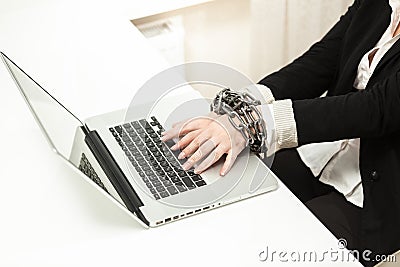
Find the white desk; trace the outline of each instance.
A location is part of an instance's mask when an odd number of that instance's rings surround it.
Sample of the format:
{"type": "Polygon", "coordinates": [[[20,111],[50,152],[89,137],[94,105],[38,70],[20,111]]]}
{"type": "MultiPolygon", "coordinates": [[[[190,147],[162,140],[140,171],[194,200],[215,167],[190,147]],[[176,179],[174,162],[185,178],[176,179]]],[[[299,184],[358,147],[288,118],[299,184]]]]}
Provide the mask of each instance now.
{"type": "MultiPolygon", "coordinates": [[[[0,63],[0,112],[1,116],[0,145],[0,177],[1,181],[0,206],[0,266],[136,266],[144,263],[153,266],[186,266],[189,261],[191,266],[259,266],[292,265],[275,259],[273,263],[259,261],[258,256],[262,249],[293,251],[329,251],[337,249],[337,241],[329,231],[281,184],[277,191],[215,210],[155,229],[145,230],[126,214],[115,206],[52,153],[28,109],[4,66],[0,63]]],[[[46,88],[57,96],[82,118],[126,106],[137,88],[146,80],[167,66],[160,56],[147,45],[145,40],[129,21],[124,8],[124,1],[113,1],[113,6],[107,6],[94,1],[56,1],[52,0],[28,1],[1,0],[0,21],[0,48],[46,88]]],[[[333,266],[360,266],[360,264],[336,262],[333,266]]],[[[306,262],[295,266],[311,266],[306,262]]]]}

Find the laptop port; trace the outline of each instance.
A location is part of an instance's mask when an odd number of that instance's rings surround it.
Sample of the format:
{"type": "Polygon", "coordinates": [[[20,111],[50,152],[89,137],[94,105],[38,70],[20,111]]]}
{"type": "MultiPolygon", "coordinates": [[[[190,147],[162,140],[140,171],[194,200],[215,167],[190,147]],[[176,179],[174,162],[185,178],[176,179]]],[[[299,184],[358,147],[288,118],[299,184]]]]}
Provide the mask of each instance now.
{"type": "Polygon", "coordinates": [[[179,218],[179,216],[174,216],[173,219],[175,220],[179,218]]]}
{"type": "Polygon", "coordinates": [[[171,221],[171,218],[166,218],[165,220],[165,224],[166,223],[171,221]]]}
{"type": "Polygon", "coordinates": [[[156,222],[156,225],[159,225],[163,223],[163,221],[160,221],[156,222]]]}
{"type": "Polygon", "coordinates": [[[210,206],[206,206],[208,207],[204,207],[203,210],[206,210],[210,208],[210,206]]]}
{"type": "Polygon", "coordinates": [[[190,215],[194,213],[193,212],[190,212],[186,213],[186,215],[190,215]]]}
{"type": "Polygon", "coordinates": [[[198,209],[194,211],[196,212],[196,213],[201,211],[201,209],[198,209]]]}

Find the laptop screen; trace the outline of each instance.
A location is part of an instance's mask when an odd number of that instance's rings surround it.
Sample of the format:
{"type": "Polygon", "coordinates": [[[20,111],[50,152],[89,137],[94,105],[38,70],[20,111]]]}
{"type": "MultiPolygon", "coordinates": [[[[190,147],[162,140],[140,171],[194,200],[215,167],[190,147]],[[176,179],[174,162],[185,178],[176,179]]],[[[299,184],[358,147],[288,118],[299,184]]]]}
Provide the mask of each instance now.
{"type": "Polygon", "coordinates": [[[70,156],[77,127],[82,126],[82,122],[44,89],[12,61],[5,55],[1,52],[1,56],[4,62],[25,99],[31,110],[34,116],[54,150],[63,157],[68,160],[70,156]]]}

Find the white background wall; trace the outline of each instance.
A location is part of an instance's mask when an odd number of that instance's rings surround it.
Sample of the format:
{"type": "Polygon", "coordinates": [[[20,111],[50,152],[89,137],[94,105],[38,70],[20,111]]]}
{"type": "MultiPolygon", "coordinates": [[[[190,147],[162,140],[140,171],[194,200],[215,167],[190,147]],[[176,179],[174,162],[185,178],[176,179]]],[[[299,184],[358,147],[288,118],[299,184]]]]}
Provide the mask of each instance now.
{"type": "MultiPolygon", "coordinates": [[[[182,48],[184,62],[193,61],[208,61],[222,63],[239,70],[255,81],[288,63],[308,49],[312,43],[320,39],[347,9],[353,0],[217,0],[167,13],[133,21],[136,25],[170,17],[180,17],[183,26],[184,38],[175,42],[183,42],[182,48]]],[[[156,46],[162,47],[163,43],[156,46]]],[[[172,63],[184,63],[176,61],[172,63]]]]}

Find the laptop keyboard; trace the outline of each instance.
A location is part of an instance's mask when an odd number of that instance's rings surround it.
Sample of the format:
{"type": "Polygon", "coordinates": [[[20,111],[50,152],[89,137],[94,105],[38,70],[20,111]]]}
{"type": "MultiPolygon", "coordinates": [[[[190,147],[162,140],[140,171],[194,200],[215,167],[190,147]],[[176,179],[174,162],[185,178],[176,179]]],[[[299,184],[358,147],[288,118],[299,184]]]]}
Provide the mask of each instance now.
{"type": "Polygon", "coordinates": [[[161,134],[164,129],[157,119],[153,116],[149,122],[144,119],[109,128],[110,131],[129,160],[140,176],[155,199],[165,198],[174,195],[206,185],[206,183],[200,175],[196,175],[192,170],[184,171],[181,166],[182,161],[176,159],[179,152],[174,152],[169,149],[175,143],[171,140],[163,143],[160,138],[161,134]]]}

